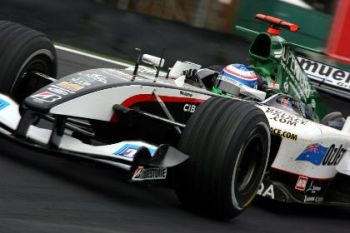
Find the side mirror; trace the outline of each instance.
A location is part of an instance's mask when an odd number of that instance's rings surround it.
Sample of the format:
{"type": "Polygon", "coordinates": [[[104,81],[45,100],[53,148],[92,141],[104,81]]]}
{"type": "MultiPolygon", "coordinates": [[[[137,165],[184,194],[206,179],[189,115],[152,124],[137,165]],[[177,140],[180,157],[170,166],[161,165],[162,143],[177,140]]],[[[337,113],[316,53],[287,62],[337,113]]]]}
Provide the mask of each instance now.
{"type": "Polygon", "coordinates": [[[147,54],[143,54],[141,60],[144,63],[155,67],[162,68],[164,66],[165,60],[165,59],[147,54]]]}
{"type": "Polygon", "coordinates": [[[172,68],[170,70],[169,77],[172,78],[177,78],[181,76],[182,76],[184,71],[192,69],[192,70],[195,69],[197,70],[201,68],[201,65],[196,64],[191,62],[185,61],[176,61],[176,62],[172,68]]]}

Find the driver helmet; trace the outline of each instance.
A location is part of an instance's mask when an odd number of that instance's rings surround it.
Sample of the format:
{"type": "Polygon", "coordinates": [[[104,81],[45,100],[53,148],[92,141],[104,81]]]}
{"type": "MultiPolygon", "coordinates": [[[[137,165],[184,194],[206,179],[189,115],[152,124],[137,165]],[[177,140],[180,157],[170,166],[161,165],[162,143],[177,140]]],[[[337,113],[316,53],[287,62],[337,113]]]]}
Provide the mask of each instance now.
{"type": "Polygon", "coordinates": [[[238,86],[243,85],[247,86],[251,88],[257,89],[258,83],[258,77],[256,73],[249,67],[245,65],[241,64],[230,64],[223,69],[214,84],[214,88],[218,93],[218,91],[224,94],[231,94],[235,95],[235,94],[239,88],[238,86]]]}

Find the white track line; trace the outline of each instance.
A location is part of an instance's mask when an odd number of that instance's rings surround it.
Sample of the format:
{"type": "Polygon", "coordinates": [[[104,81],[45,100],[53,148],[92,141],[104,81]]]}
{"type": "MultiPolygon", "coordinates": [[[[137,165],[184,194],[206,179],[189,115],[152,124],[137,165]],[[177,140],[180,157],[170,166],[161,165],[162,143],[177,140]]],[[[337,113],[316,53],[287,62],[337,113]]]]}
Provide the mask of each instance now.
{"type": "Polygon", "coordinates": [[[84,52],[77,50],[66,47],[59,45],[55,45],[55,47],[56,49],[64,51],[75,54],[87,57],[102,61],[118,65],[127,67],[131,66],[130,64],[122,62],[117,61],[110,59],[95,55],[85,52],[84,52]]]}

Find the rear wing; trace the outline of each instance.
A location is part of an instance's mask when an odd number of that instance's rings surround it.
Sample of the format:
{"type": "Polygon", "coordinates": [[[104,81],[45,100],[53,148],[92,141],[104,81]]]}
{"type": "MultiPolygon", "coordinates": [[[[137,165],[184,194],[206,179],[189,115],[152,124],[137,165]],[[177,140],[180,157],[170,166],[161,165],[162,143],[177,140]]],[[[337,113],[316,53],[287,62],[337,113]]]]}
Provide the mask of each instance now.
{"type": "Polygon", "coordinates": [[[345,98],[350,100],[350,72],[345,71],[340,69],[333,66],[309,59],[304,57],[298,56],[297,58],[300,65],[309,78],[313,81],[315,88],[326,92],[339,97],[345,98]]]}

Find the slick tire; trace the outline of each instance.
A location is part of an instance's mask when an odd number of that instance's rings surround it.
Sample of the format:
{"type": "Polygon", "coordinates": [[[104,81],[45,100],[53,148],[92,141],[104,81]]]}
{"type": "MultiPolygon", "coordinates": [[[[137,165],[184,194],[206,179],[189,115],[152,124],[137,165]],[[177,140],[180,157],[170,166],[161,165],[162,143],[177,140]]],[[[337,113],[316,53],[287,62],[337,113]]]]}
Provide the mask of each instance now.
{"type": "Polygon", "coordinates": [[[8,95],[18,102],[20,102],[26,97],[42,87],[48,83],[47,81],[34,77],[32,72],[39,72],[52,77],[56,77],[57,67],[57,58],[55,49],[51,41],[42,33],[22,25],[16,23],[5,21],[0,21],[0,93],[8,95]]]}
{"type": "Polygon", "coordinates": [[[264,175],[268,161],[270,144],[270,134],[268,121],[263,111],[258,108],[251,103],[219,97],[214,97],[199,106],[188,122],[179,143],[179,149],[191,157],[176,172],[176,192],[183,205],[191,210],[209,217],[222,220],[232,219],[244,211],[254,198],[264,175]]]}

